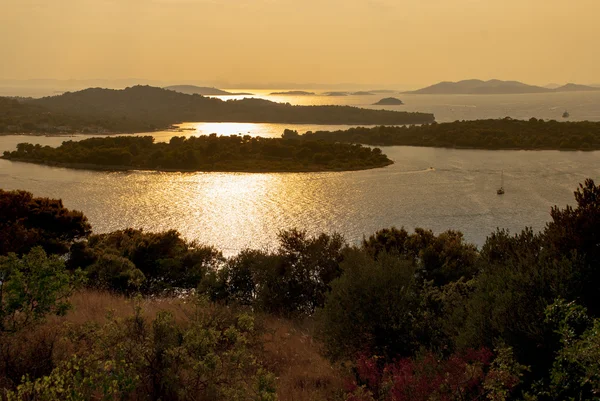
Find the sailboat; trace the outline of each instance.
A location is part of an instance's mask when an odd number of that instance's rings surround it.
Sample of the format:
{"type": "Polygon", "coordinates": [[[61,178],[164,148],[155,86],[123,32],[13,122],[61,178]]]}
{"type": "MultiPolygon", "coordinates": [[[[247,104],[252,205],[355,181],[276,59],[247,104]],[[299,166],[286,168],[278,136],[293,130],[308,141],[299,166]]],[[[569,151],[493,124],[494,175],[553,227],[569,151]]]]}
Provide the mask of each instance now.
{"type": "Polygon", "coordinates": [[[567,112],[569,111],[565,111],[562,116],[563,118],[567,118],[571,115],[567,112]]]}
{"type": "Polygon", "coordinates": [[[497,190],[497,194],[499,195],[503,195],[505,192],[503,185],[503,172],[502,170],[501,177],[501,185],[499,189],[497,190]]]}

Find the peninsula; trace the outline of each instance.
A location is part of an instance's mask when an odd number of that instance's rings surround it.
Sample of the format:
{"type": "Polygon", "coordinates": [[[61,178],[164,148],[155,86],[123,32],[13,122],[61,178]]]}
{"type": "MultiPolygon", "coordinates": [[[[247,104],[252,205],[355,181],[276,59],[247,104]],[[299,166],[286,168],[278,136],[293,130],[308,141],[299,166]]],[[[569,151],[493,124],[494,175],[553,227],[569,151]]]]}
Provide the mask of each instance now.
{"type": "Polygon", "coordinates": [[[176,124],[187,121],[269,123],[311,124],[390,125],[431,123],[435,120],[433,114],[424,113],[366,109],[348,106],[296,106],[259,99],[224,100],[216,98],[185,94],[165,89],[147,86],[136,86],[120,90],[94,88],[37,99],[20,99],[0,98],[0,133],[71,133],[75,132],[92,133],[117,133],[148,132],[160,129],[166,129],[176,124]]]}
{"type": "Polygon", "coordinates": [[[600,150],[600,122],[570,122],[544,121],[533,118],[527,121],[506,118],[500,119],[479,120],[429,124],[420,126],[382,126],[370,128],[361,127],[337,131],[320,131],[307,133],[301,136],[307,139],[366,144],[373,146],[395,146],[393,145],[478,149],[569,150],[600,150]]]}
{"type": "Polygon", "coordinates": [[[167,143],[155,143],[152,136],[122,136],[86,139],[81,141],[66,141],[60,146],[55,148],[21,142],[13,152],[5,151],[2,158],[9,160],[84,169],[117,170],[205,171],[220,172],[302,172],[359,170],[383,167],[393,163],[380,149],[340,143],[299,139],[269,138],[242,136],[217,136],[213,134],[208,136],[192,137],[174,137],[167,143]]]}
{"type": "Polygon", "coordinates": [[[165,87],[164,89],[170,90],[181,93],[194,95],[195,94],[205,96],[243,96],[241,95],[251,96],[254,94],[250,93],[240,92],[238,93],[230,92],[215,88],[211,87],[201,87],[193,85],[175,85],[165,87]]]}

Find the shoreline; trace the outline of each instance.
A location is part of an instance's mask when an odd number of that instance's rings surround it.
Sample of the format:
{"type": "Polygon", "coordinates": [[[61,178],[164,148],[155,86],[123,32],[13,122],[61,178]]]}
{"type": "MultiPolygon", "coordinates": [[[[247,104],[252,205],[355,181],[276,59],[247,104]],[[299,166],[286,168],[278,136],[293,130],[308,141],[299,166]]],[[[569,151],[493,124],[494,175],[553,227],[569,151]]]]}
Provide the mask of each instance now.
{"type": "Polygon", "coordinates": [[[139,171],[173,172],[186,173],[293,173],[342,172],[370,170],[378,168],[384,168],[395,163],[391,160],[387,163],[376,166],[349,168],[323,169],[313,169],[309,168],[303,169],[226,169],[204,170],[171,169],[169,168],[149,168],[119,165],[106,165],[74,163],[48,162],[43,162],[14,158],[7,158],[1,155],[0,159],[14,162],[34,164],[46,166],[81,170],[96,171],[118,172],[139,171]]]}

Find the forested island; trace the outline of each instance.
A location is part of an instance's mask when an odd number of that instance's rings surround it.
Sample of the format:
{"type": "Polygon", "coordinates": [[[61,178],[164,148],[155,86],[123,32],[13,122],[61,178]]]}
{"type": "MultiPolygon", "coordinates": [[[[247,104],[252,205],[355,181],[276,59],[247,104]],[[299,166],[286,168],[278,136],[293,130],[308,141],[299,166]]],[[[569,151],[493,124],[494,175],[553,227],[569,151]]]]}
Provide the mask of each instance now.
{"type": "Polygon", "coordinates": [[[381,126],[370,128],[359,127],[346,130],[308,132],[302,136],[307,139],[357,143],[378,146],[414,146],[479,149],[570,150],[600,150],[600,122],[569,122],[545,121],[540,119],[520,120],[505,118],[484,120],[460,121],[448,123],[436,123],[418,126],[381,126]]]}
{"type": "Polygon", "coordinates": [[[376,105],[402,105],[404,104],[403,101],[397,98],[393,97],[386,97],[388,98],[384,98],[373,104],[376,105]]]}
{"type": "Polygon", "coordinates": [[[548,224],[539,234],[529,229],[513,234],[501,229],[491,233],[480,249],[464,240],[462,233],[451,230],[437,234],[427,229],[382,228],[353,245],[336,233],[311,234],[290,228],[279,232],[277,247],[268,250],[248,249],[228,258],[211,245],[187,241],[176,230],[154,233],[131,228],[107,233],[94,233],[84,213],[67,209],[59,199],[38,198],[25,191],[0,191],[0,398],[10,400],[152,400],[275,401],[320,400],[343,401],[526,400],[531,401],[596,400],[600,391],[600,187],[588,179],[576,190],[574,206],[552,208],[548,224]]]}
{"type": "Polygon", "coordinates": [[[79,141],[66,141],[57,148],[26,143],[19,144],[14,152],[5,151],[2,158],[9,160],[77,168],[92,169],[127,170],[140,169],[172,171],[228,171],[273,172],[338,171],[367,169],[386,166],[393,163],[379,149],[335,142],[242,136],[219,136],[213,134],[208,136],[192,137],[174,137],[167,143],[155,143],[152,136],[112,136],[101,138],[92,138],[79,141]]]}
{"type": "Polygon", "coordinates": [[[294,91],[273,92],[269,94],[272,95],[289,95],[302,96],[315,95],[315,93],[313,92],[302,91],[296,90],[292,90],[294,91]]]}
{"type": "Polygon", "coordinates": [[[418,124],[429,123],[435,120],[432,114],[363,109],[349,106],[294,106],[287,103],[278,103],[260,99],[223,100],[216,98],[181,93],[170,90],[147,86],[136,86],[120,90],[95,88],[38,99],[20,99],[0,98],[0,133],[38,133],[109,132],[113,133],[146,132],[168,128],[175,124],[188,121],[227,122],[341,124],[385,124],[418,124]]]}

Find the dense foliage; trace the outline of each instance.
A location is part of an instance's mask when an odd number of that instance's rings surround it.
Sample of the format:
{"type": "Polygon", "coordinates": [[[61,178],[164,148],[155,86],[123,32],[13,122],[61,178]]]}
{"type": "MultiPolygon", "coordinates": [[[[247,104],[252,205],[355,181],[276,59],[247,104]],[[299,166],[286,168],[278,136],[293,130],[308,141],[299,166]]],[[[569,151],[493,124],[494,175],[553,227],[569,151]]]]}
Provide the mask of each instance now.
{"type": "Polygon", "coordinates": [[[140,292],[147,294],[156,294],[177,289],[193,289],[209,271],[215,271],[223,259],[222,254],[212,247],[199,245],[185,241],[174,229],[163,233],[145,233],[140,230],[128,229],[105,234],[92,235],[87,242],[74,243],[67,265],[72,269],[79,267],[84,268],[94,286],[98,288],[125,293],[140,292]]]}
{"type": "Polygon", "coordinates": [[[37,247],[20,259],[13,252],[7,256],[0,256],[0,341],[4,333],[14,333],[27,328],[43,319],[48,314],[63,315],[69,308],[68,298],[79,281],[78,276],[69,274],[65,268],[64,261],[54,254],[48,257],[42,248],[37,247]]]}
{"type": "Polygon", "coordinates": [[[0,97],[0,134],[5,133],[55,133],[78,132],[87,133],[110,132],[118,127],[123,131],[127,131],[135,130],[135,125],[129,126],[127,121],[120,121],[107,118],[87,118],[62,112],[53,112],[42,106],[21,100],[3,97],[0,97]]]}
{"type": "MultiPolygon", "coordinates": [[[[46,255],[39,247],[21,257],[13,254],[0,260],[3,331],[0,335],[0,380],[5,398],[18,399],[52,399],[60,387],[75,399],[151,399],[188,400],[202,393],[201,399],[274,400],[275,380],[259,359],[262,335],[253,322],[262,315],[283,316],[314,322],[321,351],[348,380],[345,389],[338,388],[338,399],[357,401],[444,400],[508,400],[547,401],[600,399],[600,322],[598,266],[600,243],[600,187],[588,179],[575,191],[576,207],[554,208],[546,228],[537,234],[528,228],[514,235],[502,230],[491,233],[481,250],[465,242],[460,232],[448,231],[437,235],[427,230],[382,229],[353,247],[336,234],[311,237],[299,230],[281,231],[278,248],[272,251],[247,250],[227,259],[214,248],[184,241],[177,232],[149,233],[131,229],[66,241],[67,259],[46,255]],[[63,314],[69,305],[66,298],[82,273],[87,276],[87,286],[127,295],[139,293],[161,299],[172,293],[196,307],[183,316],[161,311],[146,317],[138,308],[124,318],[110,316],[103,325],[78,325],[64,337],[67,345],[59,359],[52,350],[58,340],[48,336],[26,348],[27,333],[47,315],[63,314]]],[[[14,194],[1,192],[4,199],[14,194]]]]}
{"type": "Polygon", "coordinates": [[[64,208],[61,200],[33,197],[31,193],[23,191],[5,191],[0,189],[0,255],[5,255],[10,252],[21,254],[25,253],[35,246],[41,246],[49,253],[63,254],[67,252],[72,241],[87,237],[91,231],[91,227],[86,218],[81,212],[68,210],[64,208]]]}
{"type": "Polygon", "coordinates": [[[18,144],[16,151],[4,153],[3,157],[7,159],[48,164],[56,163],[71,166],[89,168],[160,169],[191,171],[308,171],[353,170],[381,167],[393,163],[377,148],[371,148],[355,145],[318,141],[243,136],[217,136],[213,134],[209,136],[191,137],[173,137],[169,143],[154,143],[152,136],[128,137],[124,136],[86,139],[81,141],[66,141],[59,147],[55,148],[25,143],[18,144]]]}
{"type": "Polygon", "coordinates": [[[21,101],[0,97],[0,132],[101,132],[105,130],[112,132],[146,132],[161,128],[167,128],[174,124],[186,121],[234,122],[308,123],[317,124],[420,124],[434,121],[433,114],[364,109],[347,106],[293,106],[288,103],[277,103],[260,99],[249,99],[223,101],[220,99],[186,94],[164,89],[146,86],[137,86],[120,90],[95,88],[39,99],[28,99],[21,101]]]}
{"type": "Polygon", "coordinates": [[[534,149],[595,150],[600,149],[600,122],[568,122],[546,121],[533,118],[528,121],[507,118],[497,119],[466,121],[457,121],[449,123],[436,123],[417,126],[381,126],[370,128],[359,127],[346,130],[308,132],[302,136],[309,139],[357,143],[379,146],[391,146],[395,145],[483,149],[534,149]]]}

